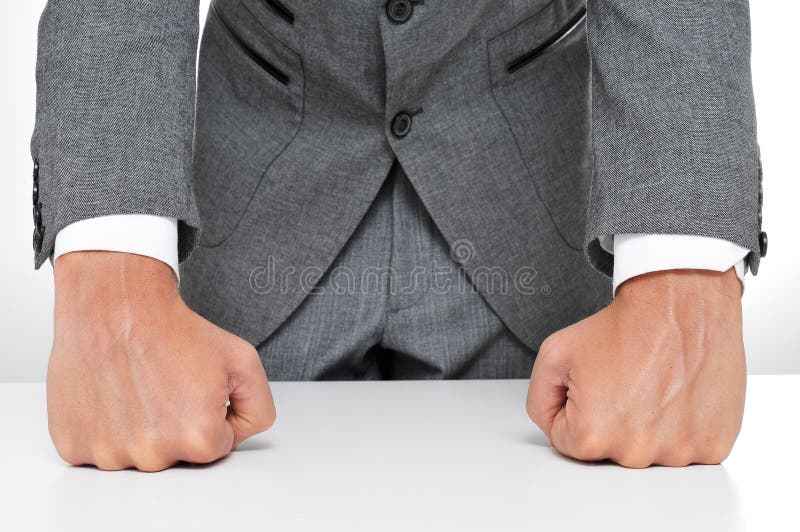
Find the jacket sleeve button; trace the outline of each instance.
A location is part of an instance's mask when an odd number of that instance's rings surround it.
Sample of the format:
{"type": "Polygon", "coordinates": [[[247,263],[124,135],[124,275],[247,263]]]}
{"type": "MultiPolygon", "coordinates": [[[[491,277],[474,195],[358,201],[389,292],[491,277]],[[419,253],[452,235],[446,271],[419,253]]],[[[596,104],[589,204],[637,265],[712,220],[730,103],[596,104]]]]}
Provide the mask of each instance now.
{"type": "Polygon", "coordinates": [[[36,228],[41,228],[42,224],[41,209],[41,204],[35,204],[33,208],[33,215],[34,221],[36,228]]]}
{"type": "Polygon", "coordinates": [[[43,233],[38,226],[34,231],[33,236],[33,249],[37,254],[41,252],[43,241],[43,233]]]}
{"type": "Polygon", "coordinates": [[[766,257],[768,248],[768,238],[767,233],[762,231],[759,235],[759,242],[760,254],[762,258],[766,257]]]}

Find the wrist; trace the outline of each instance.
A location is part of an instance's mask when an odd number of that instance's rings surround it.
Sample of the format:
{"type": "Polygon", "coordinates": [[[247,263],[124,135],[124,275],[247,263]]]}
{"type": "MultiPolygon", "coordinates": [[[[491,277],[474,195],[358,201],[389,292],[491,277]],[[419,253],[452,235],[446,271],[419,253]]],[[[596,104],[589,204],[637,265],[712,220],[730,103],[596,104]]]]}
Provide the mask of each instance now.
{"type": "Polygon", "coordinates": [[[733,268],[723,272],[710,270],[690,269],[680,269],[649,272],[629,279],[619,286],[619,295],[627,294],[631,295],[657,297],[665,295],[707,296],[718,295],[725,297],[741,298],[742,286],[733,268]]]}
{"type": "Polygon", "coordinates": [[[71,310],[79,311],[81,319],[117,319],[120,312],[128,312],[132,308],[141,308],[151,312],[160,310],[165,300],[179,300],[178,285],[170,267],[162,261],[145,256],[127,253],[106,251],[80,251],[61,255],[54,263],[55,305],[56,319],[69,315],[71,310]]]}
{"type": "Polygon", "coordinates": [[[742,284],[733,268],[723,271],[683,269],[652,272],[629,279],[619,287],[614,304],[617,308],[628,308],[630,312],[638,313],[644,318],[655,311],[658,315],[675,323],[683,328],[689,327],[694,328],[716,317],[741,323],[741,306],[742,284]]]}

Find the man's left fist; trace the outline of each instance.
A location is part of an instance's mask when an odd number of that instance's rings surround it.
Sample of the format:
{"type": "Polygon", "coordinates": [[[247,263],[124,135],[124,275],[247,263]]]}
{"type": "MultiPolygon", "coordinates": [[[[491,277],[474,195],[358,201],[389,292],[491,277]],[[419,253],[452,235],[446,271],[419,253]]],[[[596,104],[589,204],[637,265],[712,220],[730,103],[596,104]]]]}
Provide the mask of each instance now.
{"type": "Polygon", "coordinates": [[[573,458],[590,461],[609,459],[625,467],[640,468],[652,465],[683,466],[694,463],[718,464],[728,456],[740,430],[744,406],[746,373],[742,333],[741,284],[733,269],[724,273],[698,270],[675,270],[652,273],[632,278],[619,287],[615,300],[604,310],[547,338],[540,348],[533,370],[526,407],[532,420],[543,430],[558,451],[573,458]]]}

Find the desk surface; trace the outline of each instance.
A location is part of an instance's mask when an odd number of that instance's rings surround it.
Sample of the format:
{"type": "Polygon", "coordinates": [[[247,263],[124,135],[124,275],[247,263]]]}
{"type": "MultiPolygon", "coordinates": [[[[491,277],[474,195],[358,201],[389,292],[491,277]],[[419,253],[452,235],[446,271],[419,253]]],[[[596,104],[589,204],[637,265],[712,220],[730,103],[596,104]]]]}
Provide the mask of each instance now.
{"type": "Polygon", "coordinates": [[[800,469],[798,465],[800,376],[750,377],[744,428],[733,454],[722,466],[628,470],[609,464],[583,464],[559,456],[529,420],[523,410],[526,381],[301,383],[273,383],[279,418],[273,429],[248,441],[229,457],[209,466],[182,466],[152,475],[134,471],[104,472],[88,467],[70,467],[61,462],[50,443],[46,426],[44,385],[38,384],[0,384],[0,426],[3,433],[0,458],[0,529],[9,531],[240,530],[295,531],[440,531],[589,530],[593,531],[800,530],[800,469]]]}

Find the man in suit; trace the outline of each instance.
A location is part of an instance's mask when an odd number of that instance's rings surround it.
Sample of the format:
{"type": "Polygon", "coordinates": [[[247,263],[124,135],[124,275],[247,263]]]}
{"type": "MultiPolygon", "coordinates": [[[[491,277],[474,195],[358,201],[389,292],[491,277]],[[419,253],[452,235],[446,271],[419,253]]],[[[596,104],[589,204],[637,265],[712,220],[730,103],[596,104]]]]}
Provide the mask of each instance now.
{"type": "Polygon", "coordinates": [[[64,460],[111,469],[161,470],[180,460],[209,463],[272,424],[275,414],[264,370],[274,379],[531,378],[527,411],[561,453],[583,460],[610,459],[629,467],[721,462],[731,450],[741,423],[745,386],[740,297],[745,271],[756,273],[768,241],[761,229],[761,177],[749,66],[749,17],[747,0],[631,2],[619,0],[383,0],[325,3],[308,0],[215,0],[207,17],[196,79],[197,1],[49,1],[40,21],[37,120],[32,142],[36,267],[52,258],[56,283],[55,337],[47,379],[51,437],[64,460]]]}

